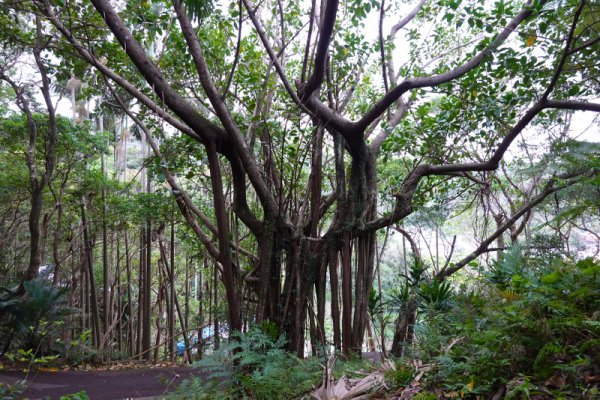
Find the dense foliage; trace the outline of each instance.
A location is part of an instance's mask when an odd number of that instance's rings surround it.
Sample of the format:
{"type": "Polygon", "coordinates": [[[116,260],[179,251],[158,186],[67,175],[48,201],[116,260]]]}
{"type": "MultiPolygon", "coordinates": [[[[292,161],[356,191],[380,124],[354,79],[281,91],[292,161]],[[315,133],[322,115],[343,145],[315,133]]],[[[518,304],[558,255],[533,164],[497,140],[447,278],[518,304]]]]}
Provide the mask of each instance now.
{"type": "Polygon", "coordinates": [[[550,1],[409,0],[233,1],[194,0],[92,1],[6,0],[0,6],[0,355],[15,364],[111,362],[122,359],[198,362],[202,377],[181,386],[179,394],[194,397],[286,398],[337,390],[334,381],[371,386],[371,390],[411,394],[423,397],[529,396],[595,396],[598,383],[598,258],[600,254],[600,146],[598,142],[598,102],[599,4],[584,0],[550,1]],[[390,358],[358,384],[359,369],[371,369],[359,356],[390,358]]]}
{"type": "Polygon", "coordinates": [[[310,391],[322,376],[319,357],[314,357],[308,360],[302,360],[284,350],[285,338],[275,339],[267,327],[254,327],[233,341],[229,342],[214,353],[195,363],[194,367],[198,369],[199,377],[188,381],[179,386],[173,398],[198,398],[202,399],[233,398],[241,398],[245,397],[265,399],[283,399],[298,398],[310,391]]]}
{"type": "Polygon", "coordinates": [[[518,261],[511,257],[507,257],[490,272],[482,274],[480,284],[465,286],[458,290],[447,310],[427,312],[417,327],[416,356],[432,364],[434,368],[426,374],[426,385],[452,391],[489,395],[506,389],[507,398],[521,398],[526,395],[560,393],[564,396],[573,398],[600,395],[590,384],[598,377],[600,361],[600,332],[598,295],[600,291],[600,264],[589,259],[574,262],[555,258],[549,265],[538,266],[536,259],[526,258],[518,261]]]}

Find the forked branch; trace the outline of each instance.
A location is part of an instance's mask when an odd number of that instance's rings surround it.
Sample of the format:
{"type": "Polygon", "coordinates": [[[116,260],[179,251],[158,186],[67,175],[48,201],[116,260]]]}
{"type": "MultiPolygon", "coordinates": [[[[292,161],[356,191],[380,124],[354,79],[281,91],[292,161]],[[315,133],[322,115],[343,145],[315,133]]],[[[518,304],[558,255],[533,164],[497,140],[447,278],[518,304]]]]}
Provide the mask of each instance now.
{"type": "Polygon", "coordinates": [[[581,175],[576,176],[572,173],[569,177],[572,179],[557,185],[558,182],[568,177],[551,178],[539,195],[534,198],[528,203],[524,205],[502,224],[493,234],[488,237],[471,253],[458,262],[439,271],[436,275],[437,280],[442,281],[463,268],[469,263],[488,250],[489,246],[501,235],[517,222],[516,221],[524,215],[531,212],[532,209],[544,201],[550,195],[575,184],[580,181],[581,175]]]}

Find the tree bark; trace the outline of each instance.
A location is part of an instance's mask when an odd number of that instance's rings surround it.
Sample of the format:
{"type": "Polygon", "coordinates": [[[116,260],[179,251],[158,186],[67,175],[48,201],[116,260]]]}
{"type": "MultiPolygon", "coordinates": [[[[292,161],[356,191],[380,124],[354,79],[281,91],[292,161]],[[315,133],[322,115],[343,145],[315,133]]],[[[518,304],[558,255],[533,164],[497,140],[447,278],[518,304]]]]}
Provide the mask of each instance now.
{"type": "MultiPolygon", "coordinates": [[[[174,360],[176,356],[175,324],[175,319],[174,306],[176,294],[175,281],[169,278],[169,294],[170,298],[168,315],[169,321],[169,352],[171,355],[171,359],[174,360]]],[[[171,222],[170,237],[170,264],[169,266],[170,270],[169,277],[175,277],[175,233],[174,218],[171,222]]]]}
{"type": "Polygon", "coordinates": [[[393,340],[391,349],[390,351],[393,356],[397,357],[401,357],[403,354],[404,345],[410,344],[412,341],[414,333],[414,325],[416,320],[417,302],[411,299],[403,310],[401,317],[396,320],[393,340]]]}
{"type": "MultiPolygon", "coordinates": [[[[152,234],[151,221],[148,219],[145,234],[146,232],[145,249],[146,252],[143,275],[144,273],[144,292],[143,319],[142,342],[142,349],[143,355],[146,360],[149,360],[151,356],[150,352],[151,346],[151,336],[152,330],[151,319],[152,315],[151,311],[152,285],[151,267],[152,245],[152,234]]],[[[148,184],[149,186],[150,179],[148,179],[148,184]]]]}
{"type": "Polygon", "coordinates": [[[89,301],[91,311],[92,329],[92,335],[95,347],[100,348],[102,344],[101,341],[101,329],[98,302],[96,291],[93,262],[93,253],[89,223],[87,221],[84,203],[86,199],[82,198],[81,203],[81,212],[84,236],[87,271],[87,276],[89,284],[89,292],[90,296],[89,301]]]}

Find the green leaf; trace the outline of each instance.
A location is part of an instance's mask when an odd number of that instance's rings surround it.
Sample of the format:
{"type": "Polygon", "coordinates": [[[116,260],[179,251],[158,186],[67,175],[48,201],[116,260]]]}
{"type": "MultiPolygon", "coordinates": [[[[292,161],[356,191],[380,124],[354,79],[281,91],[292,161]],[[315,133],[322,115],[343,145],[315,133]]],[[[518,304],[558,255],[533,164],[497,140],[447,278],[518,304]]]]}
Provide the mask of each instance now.
{"type": "Polygon", "coordinates": [[[559,271],[555,271],[548,274],[541,278],[541,282],[545,284],[554,284],[560,281],[562,277],[562,275],[559,271]]]}
{"type": "Polygon", "coordinates": [[[187,8],[188,17],[192,20],[196,20],[200,21],[210,15],[214,8],[212,0],[184,0],[187,8]]]}

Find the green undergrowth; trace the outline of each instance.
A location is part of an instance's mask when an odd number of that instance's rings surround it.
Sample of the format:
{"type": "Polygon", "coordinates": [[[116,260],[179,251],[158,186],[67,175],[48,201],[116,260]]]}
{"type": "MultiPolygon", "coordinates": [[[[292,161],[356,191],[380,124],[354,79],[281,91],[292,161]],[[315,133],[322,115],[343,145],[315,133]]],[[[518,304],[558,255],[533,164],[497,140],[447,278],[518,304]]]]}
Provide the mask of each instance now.
{"type": "MultiPolygon", "coordinates": [[[[419,310],[415,331],[415,342],[407,348],[405,359],[393,360],[394,367],[382,371],[387,389],[375,393],[374,397],[400,393],[406,388],[415,391],[411,398],[426,399],[449,398],[483,399],[491,397],[513,399],[559,399],[600,398],[600,265],[593,260],[569,261],[560,258],[542,260],[520,256],[521,248],[510,252],[490,271],[482,272],[477,280],[447,292],[443,302],[424,302],[419,310]]],[[[323,356],[302,360],[284,351],[285,338],[276,338],[269,329],[254,327],[249,332],[226,344],[213,354],[196,363],[200,376],[187,381],[178,388],[173,398],[207,399],[226,398],[278,399],[310,398],[312,390],[321,384],[325,362],[323,356]]],[[[346,361],[340,357],[334,365],[333,375],[337,380],[342,377],[361,378],[378,367],[357,357],[346,361]]]]}
{"type": "Polygon", "coordinates": [[[216,352],[193,364],[199,371],[199,377],[189,379],[179,386],[172,398],[203,399],[249,398],[262,399],[285,399],[298,398],[312,389],[320,380],[322,373],[318,358],[314,358],[303,360],[283,350],[286,340],[281,336],[278,340],[265,329],[255,327],[222,346],[216,352]]]}
{"type": "Polygon", "coordinates": [[[557,259],[547,265],[510,254],[491,271],[483,275],[484,282],[481,290],[464,289],[455,294],[449,307],[442,311],[425,312],[421,321],[417,326],[417,344],[412,355],[433,367],[424,377],[424,387],[440,388],[459,397],[475,398],[479,395],[489,396],[504,390],[506,398],[526,399],[537,394],[546,398],[600,398],[597,385],[600,374],[600,265],[590,259],[572,262],[557,259]]]}
{"type": "MultiPolygon", "coordinates": [[[[75,331],[74,322],[78,316],[78,310],[68,305],[68,288],[53,286],[50,281],[41,277],[37,279],[25,282],[25,295],[20,296],[1,294],[0,299],[0,312],[5,316],[0,322],[0,355],[4,361],[19,363],[35,367],[50,368],[68,364],[72,366],[89,363],[97,363],[108,358],[108,351],[94,349],[92,345],[91,330],[80,331],[68,340],[64,332],[75,331]]],[[[0,281],[0,286],[6,282],[0,281]]],[[[113,353],[112,358],[116,358],[113,353]]]]}

